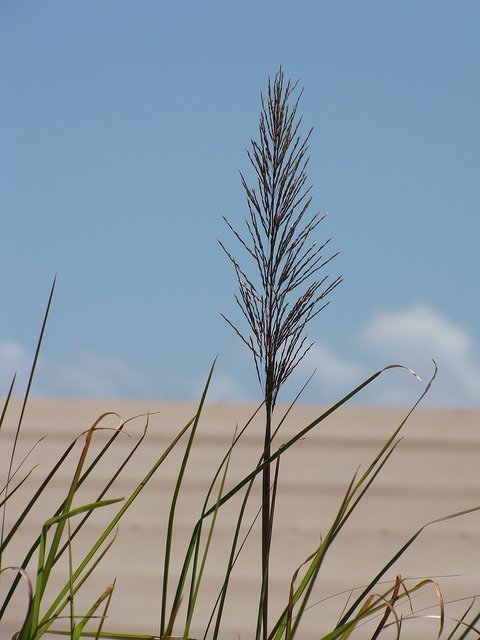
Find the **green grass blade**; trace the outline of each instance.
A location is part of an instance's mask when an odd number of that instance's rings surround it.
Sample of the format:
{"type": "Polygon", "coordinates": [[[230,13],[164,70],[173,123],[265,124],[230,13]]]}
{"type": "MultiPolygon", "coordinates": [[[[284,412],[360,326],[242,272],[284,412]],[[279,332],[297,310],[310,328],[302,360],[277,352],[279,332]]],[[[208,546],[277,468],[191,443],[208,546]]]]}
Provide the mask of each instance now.
{"type": "Polygon", "coordinates": [[[2,410],[0,417],[0,432],[3,425],[3,424],[8,408],[13,392],[14,387],[16,380],[16,374],[17,376],[16,372],[13,376],[2,410]]]}
{"type": "Polygon", "coordinates": [[[171,557],[175,513],[178,497],[183,480],[191,449],[205,401],[207,393],[211,380],[216,362],[215,360],[210,369],[197,411],[194,418],[193,424],[177,478],[171,503],[168,522],[164,559],[164,564],[162,588],[161,613],[160,626],[160,636],[164,635],[165,631],[168,590],[169,572],[171,557]]]}
{"type": "MultiPolygon", "coordinates": [[[[249,474],[245,477],[226,494],[221,499],[220,507],[237,493],[254,477],[261,473],[265,467],[273,462],[315,427],[322,422],[366,387],[370,384],[383,373],[388,370],[396,368],[405,369],[411,372],[406,366],[393,364],[377,371],[322,414],[316,419],[310,423],[294,436],[280,447],[249,474]]],[[[204,517],[210,516],[216,506],[214,505],[205,512],[204,517]]]]}
{"type": "MultiPolygon", "coordinates": [[[[208,554],[213,533],[215,526],[218,513],[218,506],[213,515],[207,538],[203,555],[191,602],[189,602],[188,615],[183,636],[183,640],[187,640],[193,615],[194,614],[195,606],[199,591],[208,554]]],[[[221,499],[223,492],[231,458],[232,448],[230,448],[230,452],[221,481],[217,498],[217,506],[221,499]]],[[[236,432],[233,439],[235,441],[236,432]]]]}
{"type": "MultiPolygon", "coordinates": [[[[28,401],[30,392],[34,377],[48,318],[56,284],[56,277],[55,275],[52,285],[46,309],[43,320],[39,337],[37,343],[33,361],[28,380],[27,386],[22,403],[20,414],[15,433],[7,474],[7,496],[8,494],[8,489],[18,441],[28,401]]],[[[5,505],[2,520],[2,541],[3,539],[3,525],[5,518],[5,505]]],[[[6,405],[1,415],[3,416],[6,410],[6,405]]],[[[12,380],[11,391],[13,388],[13,382],[12,380]]]]}

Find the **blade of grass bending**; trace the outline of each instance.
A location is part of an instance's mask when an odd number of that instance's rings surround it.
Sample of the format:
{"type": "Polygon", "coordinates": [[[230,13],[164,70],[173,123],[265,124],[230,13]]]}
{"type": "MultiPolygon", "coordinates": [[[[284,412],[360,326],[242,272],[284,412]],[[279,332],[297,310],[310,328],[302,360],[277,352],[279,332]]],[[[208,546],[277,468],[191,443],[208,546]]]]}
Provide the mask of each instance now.
{"type": "MultiPolygon", "coordinates": [[[[93,545],[80,564],[73,577],[76,580],[90,560],[103,543],[107,537],[116,526],[125,513],[158,469],[174,448],[181,438],[193,423],[193,418],[184,426],[153,465],[143,479],[128,498],[125,500],[123,505],[109,524],[93,545]]],[[[56,608],[58,604],[68,591],[68,583],[61,591],[45,615],[47,619],[56,608]]]]}
{"type": "MultiPolygon", "coordinates": [[[[25,508],[21,515],[18,518],[5,538],[1,547],[0,548],[0,552],[4,550],[13,537],[20,526],[30,511],[53,477],[70,453],[81,436],[77,436],[67,448],[49,473],[25,508]]],[[[93,429],[103,417],[110,415],[119,415],[112,412],[108,412],[99,417],[97,421],[92,425],[91,429],[93,429]]],[[[58,515],[65,510],[66,500],[65,498],[55,515],[58,515]]],[[[35,549],[38,545],[39,539],[38,537],[35,543],[35,549]]],[[[0,613],[0,619],[2,618],[3,609],[0,613]]],[[[78,482],[78,486],[80,486],[80,482],[78,482]]]]}
{"type": "Polygon", "coordinates": [[[166,540],[162,592],[160,630],[160,636],[163,636],[165,631],[168,588],[169,572],[171,556],[171,551],[173,535],[173,529],[176,506],[179,494],[191,449],[205,401],[207,392],[210,384],[216,362],[216,358],[210,369],[207,379],[194,420],[183,458],[172,498],[169,515],[166,540]]]}
{"type": "MultiPolygon", "coordinates": [[[[46,521],[42,527],[41,539],[39,551],[37,577],[33,602],[30,615],[26,627],[27,635],[22,634],[18,640],[28,640],[33,636],[33,632],[37,630],[38,626],[39,610],[41,601],[45,587],[45,577],[48,567],[48,558],[46,558],[46,541],[48,530],[59,523],[84,512],[90,509],[96,509],[116,503],[123,500],[123,498],[105,500],[98,503],[93,503],[76,508],[71,511],[52,518],[46,521]]],[[[71,580],[77,576],[70,576],[67,585],[67,592],[71,582],[71,580]]]]}
{"type": "MultiPolygon", "coordinates": [[[[52,526],[55,525],[55,530],[46,561],[43,568],[41,583],[36,586],[40,589],[40,598],[42,597],[48,581],[50,573],[55,563],[63,532],[68,519],[64,517],[66,513],[70,513],[73,500],[78,488],[78,484],[87,456],[95,430],[104,418],[104,414],[102,414],[85,433],[85,442],[82,448],[77,465],[75,468],[73,476],[63,509],[60,515],[52,519],[52,526]]],[[[82,509],[82,513],[89,510],[87,509],[82,509]]],[[[95,505],[101,503],[91,503],[95,505]]]]}
{"type": "MultiPolygon", "coordinates": [[[[365,380],[359,385],[308,425],[288,441],[282,445],[272,454],[245,477],[226,494],[222,498],[220,506],[229,500],[255,476],[262,472],[264,468],[275,460],[309,432],[351,399],[383,373],[388,370],[396,368],[407,370],[418,378],[409,368],[402,365],[393,364],[379,370],[365,380]]],[[[215,504],[205,512],[204,517],[208,516],[214,511],[215,504]]]]}
{"type": "MultiPolygon", "coordinates": [[[[192,619],[202,579],[205,566],[218,513],[218,506],[213,515],[208,534],[200,567],[192,599],[189,603],[189,611],[182,640],[187,640],[189,633],[192,619]]],[[[222,496],[225,483],[231,458],[232,448],[230,448],[230,453],[227,460],[217,496],[217,505],[218,505],[222,496]]],[[[236,432],[235,432],[233,440],[235,442],[236,432]]]]}
{"type": "Polygon", "coordinates": [[[27,586],[27,603],[28,603],[23,623],[19,633],[20,634],[23,630],[27,623],[31,609],[33,601],[33,586],[29,576],[25,569],[21,567],[6,567],[0,570],[0,575],[6,571],[13,571],[17,573],[20,577],[22,579],[26,582],[27,586]]]}
{"type": "MultiPolygon", "coordinates": [[[[421,394],[416,401],[411,407],[398,427],[394,431],[380,450],[366,470],[360,478],[353,493],[356,493],[360,486],[364,484],[366,480],[374,468],[385,454],[386,458],[382,464],[382,467],[400,441],[394,444],[393,442],[400,432],[412,414],[429,391],[433,382],[435,379],[438,372],[438,368],[435,361],[433,361],[434,366],[434,370],[432,375],[421,394]],[[389,449],[390,447],[390,453],[386,453],[389,449]]],[[[367,484],[366,488],[361,493],[350,509],[350,513],[354,510],[361,499],[371,484],[378,473],[378,471],[367,484]]]]}
{"type": "MultiPolygon", "coordinates": [[[[63,463],[66,458],[75,445],[75,441],[72,442],[46,478],[42,483],[22,513],[13,525],[0,548],[1,553],[13,538],[16,532],[37,500],[43,492],[45,488],[63,463]]],[[[18,585],[20,578],[17,576],[7,594],[0,609],[0,620],[1,620],[18,585]]],[[[41,542],[41,536],[38,536],[26,555],[21,565],[24,570],[41,542]]],[[[55,515],[59,515],[59,509],[55,515]]]]}
{"type": "MultiPolygon", "coordinates": [[[[410,588],[406,588],[404,584],[405,580],[400,580],[404,589],[404,593],[398,595],[397,600],[403,600],[406,596],[411,604],[412,597],[411,599],[412,594],[428,585],[433,584],[437,595],[440,611],[440,615],[419,615],[419,612],[414,613],[412,609],[410,615],[402,617],[402,621],[410,620],[418,618],[424,618],[439,619],[439,630],[437,634],[437,640],[439,640],[443,632],[445,621],[445,603],[438,583],[431,579],[424,579],[410,588]]],[[[391,622],[383,625],[386,630],[397,622],[391,622]]],[[[360,627],[368,623],[366,619],[361,625],[357,625],[360,627]]],[[[385,598],[388,596],[385,593],[385,598]]]]}
{"type": "MultiPolygon", "coordinates": [[[[122,428],[129,422],[140,417],[147,417],[143,433],[140,438],[121,464],[117,468],[115,472],[108,481],[103,489],[97,497],[95,501],[97,502],[101,500],[126,466],[140,446],[144,439],[148,430],[150,413],[138,415],[123,422],[113,437],[116,437],[122,428]]],[[[87,512],[72,532],[72,541],[81,529],[89,518],[92,512],[87,512]]],[[[65,552],[67,542],[58,552],[55,561],[65,552]]],[[[79,487],[81,483],[79,482],[79,487]]]]}

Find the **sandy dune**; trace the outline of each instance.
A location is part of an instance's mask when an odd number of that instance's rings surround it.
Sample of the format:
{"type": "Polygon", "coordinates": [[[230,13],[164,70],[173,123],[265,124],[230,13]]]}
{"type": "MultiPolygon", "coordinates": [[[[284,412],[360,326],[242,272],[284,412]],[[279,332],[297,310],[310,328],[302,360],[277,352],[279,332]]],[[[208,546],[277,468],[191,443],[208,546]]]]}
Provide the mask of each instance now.
{"type": "MultiPolygon", "coordinates": [[[[480,413],[468,410],[419,410],[406,422],[401,443],[349,524],[335,542],[322,569],[311,602],[325,601],[307,611],[299,638],[308,640],[322,636],[339,616],[352,587],[364,585],[423,523],[480,504],[480,413]]],[[[282,457],[271,570],[272,617],[286,603],[292,573],[315,548],[326,531],[358,465],[366,466],[404,416],[406,410],[385,408],[346,408],[331,416],[282,457]]],[[[156,634],[158,629],[164,535],[172,488],[184,448],[183,440],[132,506],[121,525],[115,542],[76,604],[79,612],[96,598],[116,576],[117,584],[106,630],[156,634]]],[[[111,497],[128,496],[172,438],[195,412],[194,404],[107,400],[58,400],[34,399],[30,403],[18,452],[19,461],[40,436],[47,435],[30,456],[29,465],[38,464],[22,494],[29,497],[61,451],[104,411],[116,411],[125,418],[147,411],[160,411],[151,417],[145,442],[107,495],[111,497]]],[[[386,577],[452,576],[439,579],[446,600],[479,593],[480,537],[480,512],[427,528],[411,549],[390,570],[386,577]]],[[[210,479],[231,440],[236,424],[243,426],[255,407],[217,404],[206,407],[179,501],[173,580],[178,576],[180,558],[199,512],[210,479]]],[[[256,525],[235,568],[221,638],[252,638],[259,581],[260,535],[256,525]]],[[[200,638],[220,585],[239,500],[221,510],[196,617],[193,622],[192,635],[200,638]]],[[[68,487],[69,476],[80,451],[80,443],[52,482],[48,502],[34,512],[7,553],[8,562],[14,564],[47,517],[52,514],[68,487]]],[[[132,437],[121,436],[77,502],[93,500],[117,462],[125,457],[143,430],[145,418],[138,418],[127,429],[132,437]]],[[[256,419],[242,438],[232,459],[227,484],[229,488],[254,466],[262,448],[261,421],[256,419]]],[[[290,414],[276,439],[279,445],[323,411],[321,407],[299,406],[290,414]]],[[[436,620],[405,621],[404,638],[436,638],[436,620]]],[[[19,405],[17,401],[1,435],[2,445],[0,463],[5,470],[6,444],[11,438],[19,405]]],[[[117,506],[105,508],[87,526],[88,537],[102,531],[117,506]]],[[[261,501],[258,482],[244,524],[247,529],[261,501]]],[[[0,630],[0,639],[11,637],[16,623],[14,611],[0,630]]],[[[76,541],[73,547],[74,562],[79,562],[88,541],[76,541]]],[[[434,587],[426,591],[421,601],[434,606],[436,598],[434,587]]],[[[98,432],[96,447],[105,442],[111,431],[98,432]]],[[[63,565],[54,582],[59,586],[67,573],[63,565]]],[[[15,609],[19,617],[23,604],[20,598],[15,609]]],[[[103,424],[113,426],[117,422],[111,417],[103,424]]],[[[369,637],[365,630],[352,637],[369,637]]],[[[6,517],[11,523],[13,506],[6,517]]]]}

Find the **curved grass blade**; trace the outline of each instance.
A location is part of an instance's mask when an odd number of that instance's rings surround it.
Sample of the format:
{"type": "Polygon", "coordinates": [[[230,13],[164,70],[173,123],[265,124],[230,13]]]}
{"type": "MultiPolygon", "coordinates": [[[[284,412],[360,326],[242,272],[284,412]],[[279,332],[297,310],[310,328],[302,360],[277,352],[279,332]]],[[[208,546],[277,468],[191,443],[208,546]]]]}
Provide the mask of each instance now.
{"type": "Polygon", "coordinates": [[[6,567],[0,570],[0,575],[6,571],[13,571],[17,573],[25,582],[27,586],[27,599],[28,604],[24,620],[21,629],[19,633],[21,633],[26,625],[28,620],[32,605],[33,601],[33,586],[29,576],[25,569],[21,567],[6,567]]]}
{"type": "MultiPolygon", "coordinates": [[[[140,414],[124,421],[116,431],[115,437],[121,432],[120,429],[124,427],[129,422],[140,417],[145,417],[147,418],[143,432],[140,438],[135,445],[115,471],[102,490],[95,500],[97,502],[103,499],[109,488],[113,485],[115,481],[131,459],[142,443],[147,433],[149,422],[150,413],[140,414]]],[[[72,540],[81,529],[89,518],[92,512],[87,512],[72,532],[72,540]]],[[[66,549],[66,543],[58,552],[55,560],[56,562],[66,549]]]]}
{"type": "MultiPolygon", "coordinates": [[[[300,431],[293,437],[281,446],[249,474],[245,477],[226,494],[222,498],[219,507],[229,500],[253,478],[263,471],[264,467],[270,464],[280,456],[315,427],[322,422],[339,408],[345,404],[362,390],[370,384],[383,373],[388,370],[396,368],[407,370],[418,378],[412,370],[402,365],[394,364],[377,371],[341,399],[300,431]]],[[[205,512],[203,517],[207,517],[214,511],[215,504],[205,512]]]]}

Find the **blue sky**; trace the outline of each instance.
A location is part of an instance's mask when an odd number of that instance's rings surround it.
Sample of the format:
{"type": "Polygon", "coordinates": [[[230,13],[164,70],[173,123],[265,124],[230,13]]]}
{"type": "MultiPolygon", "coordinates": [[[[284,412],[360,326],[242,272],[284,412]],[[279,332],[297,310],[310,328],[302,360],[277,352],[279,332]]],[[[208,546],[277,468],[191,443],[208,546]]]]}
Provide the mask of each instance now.
{"type": "MultiPolygon", "coordinates": [[[[37,395],[139,397],[158,399],[192,399],[197,397],[213,357],[219,353],[212,400],[256,400],[259,395],[251,359],[219,314],[235,316],[233,273],[216,240],[229,239],[221,214],[240,227],[246,203],[237,171],[249,169],[244,150],[257,130],[260,92],[280,65],[306,88],[300,105],[306,127],[314,126],[309,169],[315,208],[330,214],[318,231],[318,240],[333,236],[332,247],[342,253],[331,265],[332,276],[343,274],[346,281],[331,295],[332,303],[310,326],[309,335],[317,343],[284,392],[286,401],[315,367],[318,371],[303,400],[330,403],[375,369],[398,360],[428,379],[434,357],[441,370],[428,401],[431,405],[480,406],[480,368],[479,223],[480,4],[475,1],[248,1],[162,2],[158,0],[49,1],[4,0],[0,6],[0,174],[1,246],[0,383],[4,393],[14,369],[23,376],[33,351],[52,278],[58,271],[59,281],[34,391],[37,395]]],[[[414,378],[391,371],[384,379],[357,399],[360,403],[409,403],[421,389],[414,378]]]]}

